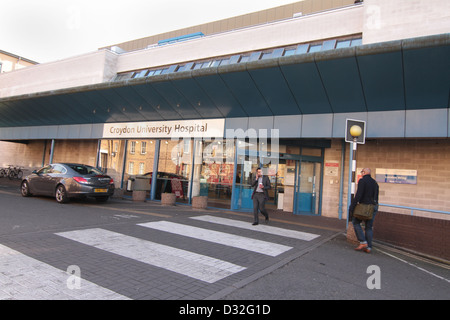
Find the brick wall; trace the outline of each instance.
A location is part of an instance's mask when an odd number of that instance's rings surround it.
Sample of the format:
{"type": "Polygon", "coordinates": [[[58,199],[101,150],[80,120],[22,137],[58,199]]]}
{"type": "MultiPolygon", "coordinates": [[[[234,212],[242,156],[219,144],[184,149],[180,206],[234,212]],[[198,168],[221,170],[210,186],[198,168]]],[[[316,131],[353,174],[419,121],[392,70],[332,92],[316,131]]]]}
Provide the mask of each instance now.
{"type": "MultiPolygon", "coordinates": [[[[379,183],[380,191],[379,202],[386,204],[422,208],[431,210],[450,211],[450,139],[370,139],[363,145],[358,145],[357,152],[357,169],[368,167],[372,169],[372,177],[375,177],[376,168],[393,169],[404,169],[417,170],[417,184],[411,185],[387,183],[379,183]]],[[[323,198],[323,216],[338,217],[339,188],[341,157],[341,139],[334,139],[330,148],[325,150],[325,163],[336,160],[339,164],[339,175],[335,177],[324,175],[323,198]],[[334,180],[331,185],[330,180],[334,180]]],[[[343,217],[346,217],[349,161],[349,144],[347,144],[345,154],[343,202],[343,217]]],[[[415,212],[414,215],[433,217],[443,219],[450,219],[450,215],[446,215],[421,212],[415,212]]],[[[382,207],[383,211],[409,214],[408,210],[386,207],[382,207]]]]}
{"type": "Polygon", "coordinates": [[[437,219],[385,212],[379,211],[375,219],[374,226],[374,240],[379,240],[400,247],[408,249],[431,256],[436,257],[450,261],[450,220],[437,219]]]}

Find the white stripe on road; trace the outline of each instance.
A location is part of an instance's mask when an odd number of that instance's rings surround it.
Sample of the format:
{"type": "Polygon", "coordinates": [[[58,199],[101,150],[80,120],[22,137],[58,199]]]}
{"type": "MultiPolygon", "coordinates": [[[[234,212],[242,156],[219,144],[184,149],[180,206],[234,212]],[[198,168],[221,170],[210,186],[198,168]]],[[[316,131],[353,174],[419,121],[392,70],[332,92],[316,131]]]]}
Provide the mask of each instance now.
{"type": "Polygon", "coordinates": [[[157,222],[153,222],[138,224],[145,227],[159,230],[189,237],[211,242],[233,247],[247,250],[271,256],[276,256],[293,248],[292,247],[245,237],[235,235],[201,228],[164,221],[157,222]]]}
{"type": "Polygon", "coordinates": [[[301,240],[310,241],[320,236],[320,235],[287,229],[264,225],[252,226],[250,223],[241,221],[223,218],[206,215],[205,216],[191,217],[192,219],[214,223],[224,225],[231,226],[254,231],[267,233],[275,235],[297,239],[301,240]]]}
{"type": "Polygon", "coordinates": [[[91,229],[57,233],[57,235],[100,249],[110,252],[184,275],[210,283],[213,283],[224,278],[241,271],[246,268],[224,261],[206,256],[160,244],[106,230],[96,228],[91,229]]]}
{"type": "Polygon", "coordinates": [[[101,300],[124,299],[128,298],[105,288],[99,286],[82,278],[83,274],[83,269],[77,281],[72,282],[74,276],[71,274],[34,259],[0,244],[0,300],[8,299],[27,300],[92,300],[97,299],[101,300]]]}

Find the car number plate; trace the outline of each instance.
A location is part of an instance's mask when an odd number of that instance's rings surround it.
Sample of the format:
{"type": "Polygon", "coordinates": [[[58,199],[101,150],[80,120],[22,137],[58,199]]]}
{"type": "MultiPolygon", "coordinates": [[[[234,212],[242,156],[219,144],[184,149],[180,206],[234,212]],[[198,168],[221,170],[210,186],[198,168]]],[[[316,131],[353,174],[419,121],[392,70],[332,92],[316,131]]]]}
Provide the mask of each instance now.
{"type": "Polygon", "coordinates": [[[108,191],[107,189],[94,189],[94,192],[99,193],[104,193],[108,191]]]}

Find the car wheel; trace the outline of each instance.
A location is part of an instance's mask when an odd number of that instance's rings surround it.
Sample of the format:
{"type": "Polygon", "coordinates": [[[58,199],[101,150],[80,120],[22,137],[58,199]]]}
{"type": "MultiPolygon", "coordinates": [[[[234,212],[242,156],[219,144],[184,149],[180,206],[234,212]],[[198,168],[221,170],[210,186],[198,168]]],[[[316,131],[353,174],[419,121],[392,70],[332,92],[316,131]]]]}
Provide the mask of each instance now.
{"type": "Polygon", "coordinates": [[[21,185],[21,193],[23,197],[27,197],[31,196],[29,185],[27,181],[23,181],[21,185]]]}
{"type": "Polygon", "coordinates": [[[55,197],[57,202],[60,203],[65,203],[69,200],[67,195],[66,188],[63,186],[65,185],[58,185],[56,189],[55,197]]]}

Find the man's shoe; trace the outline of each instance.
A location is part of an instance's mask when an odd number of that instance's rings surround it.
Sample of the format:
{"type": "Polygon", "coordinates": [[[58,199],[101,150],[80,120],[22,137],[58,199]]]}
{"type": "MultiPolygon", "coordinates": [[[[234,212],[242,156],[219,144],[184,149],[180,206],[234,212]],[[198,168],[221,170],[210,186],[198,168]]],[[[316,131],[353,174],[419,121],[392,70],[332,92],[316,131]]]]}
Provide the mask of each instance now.
{"type": "Polygon", "coordinates": [[[365,244],[361,244],[357,247],[353,250],[360,251],[365,249],[369,246],[368,245],[366,242],[365,244]]]}
{"type": "Polygon", "coordinates": [[[265,219],[265,224],[268,224],[269,223],[269,219],[268,215],[265,219]]]}
{"type": "Polygon", "coordinates": [[[366,253],[371,253],[371,248],[368,248],[368,247],[362,250],[366,253]]]}
{"type": "Polygon", "coordinates": [[[260,223],[257,222],[255,222],[251,225],[258,225],[260,223]]]}

